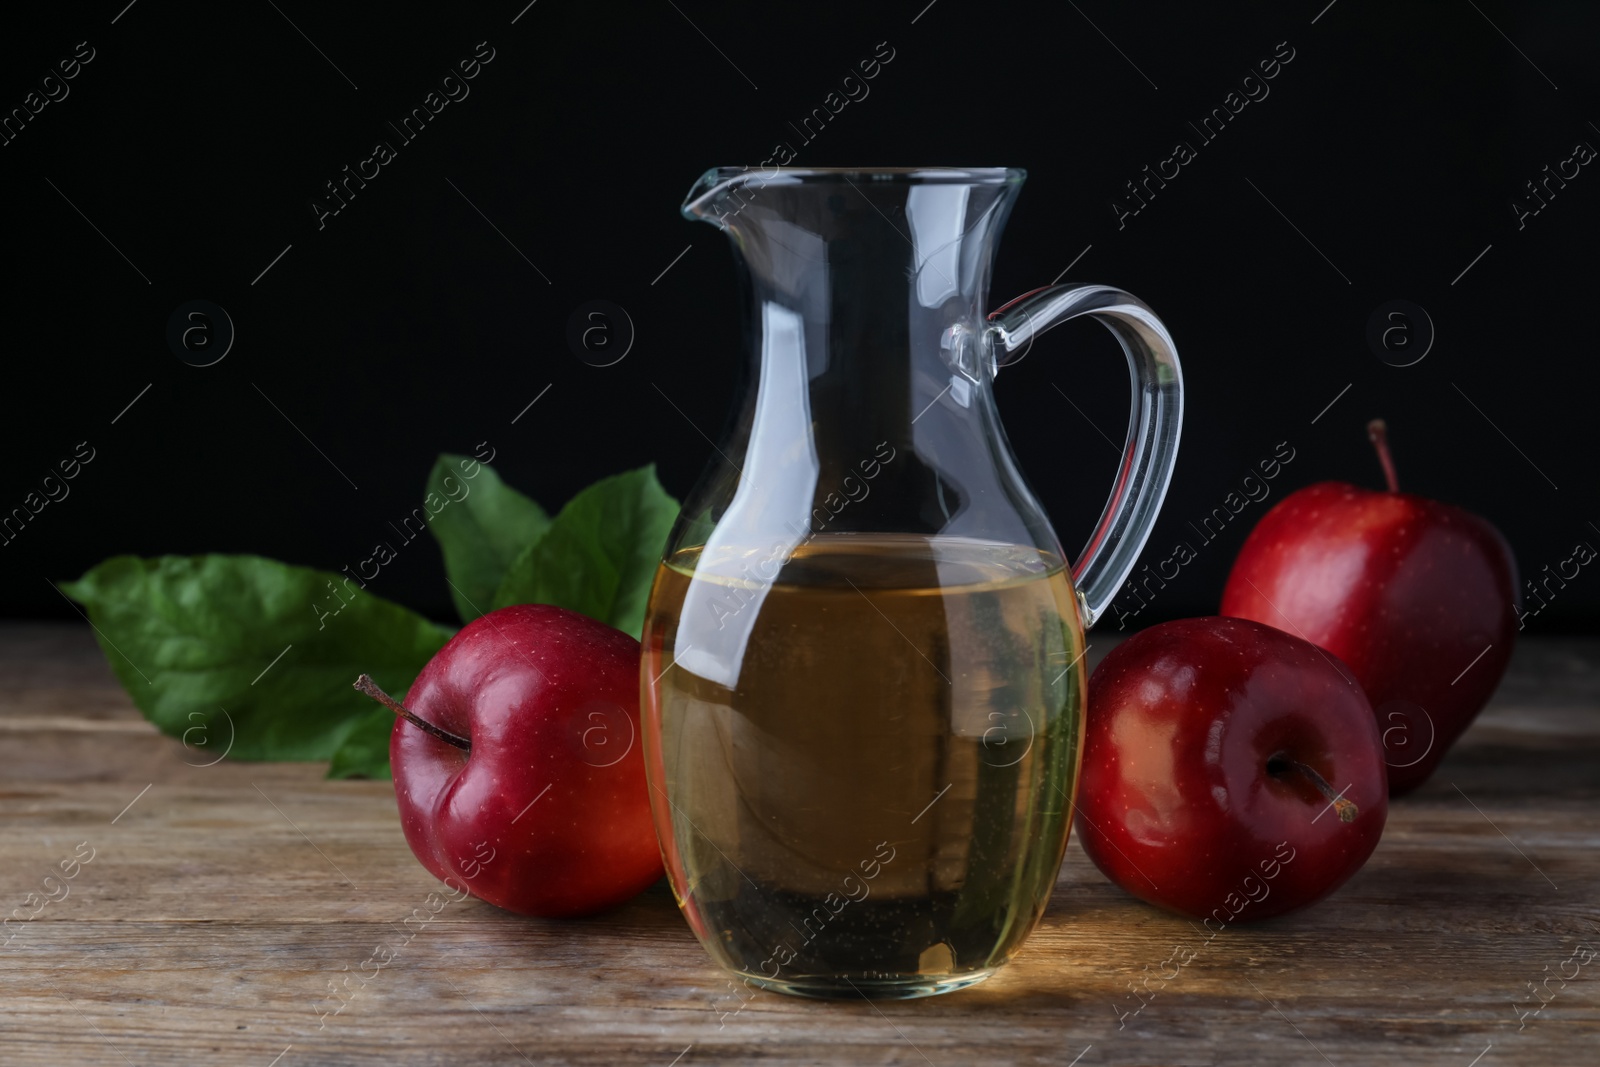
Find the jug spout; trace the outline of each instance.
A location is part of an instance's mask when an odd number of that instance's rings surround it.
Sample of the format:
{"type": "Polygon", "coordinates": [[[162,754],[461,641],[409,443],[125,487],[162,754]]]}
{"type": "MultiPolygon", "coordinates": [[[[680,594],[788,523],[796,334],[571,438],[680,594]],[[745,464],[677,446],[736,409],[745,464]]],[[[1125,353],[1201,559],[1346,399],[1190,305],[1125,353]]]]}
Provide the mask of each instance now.
{"type": "Polygon", "coordinates": [[[751,175],[763,173],[745,168],[711,168],[700,176],[691,188],[681,208],[682,213],[686,218],[710,222],[721,227],[727,215],[738,212],[734,204],[740,189],[746,187],[751,175]]]}
{"type": "MultiPolygon", "coordinates": [[[[805,171],[781,168],[717,167],[706,171],[692,186],[681,209],[686,218],[708,222],[725,230],[748,209],[764,202],[767,214],[789,207],[792,199],[773,196],[780,190],[794,191],[808,177],[814,178],[831,173],[827,171],[805,171]],[[774,200],[783,200],[781,206],[774,200]]],[[[855,174],[861,180],[860,172],[840,171],[841,175],[855,174]]]]}

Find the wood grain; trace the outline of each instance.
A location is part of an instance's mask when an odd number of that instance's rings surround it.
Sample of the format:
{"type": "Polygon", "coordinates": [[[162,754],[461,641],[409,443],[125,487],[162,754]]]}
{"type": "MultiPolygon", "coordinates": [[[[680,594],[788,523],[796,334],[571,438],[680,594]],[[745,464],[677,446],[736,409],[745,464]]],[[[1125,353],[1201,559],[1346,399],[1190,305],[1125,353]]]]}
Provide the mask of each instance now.
{"type": "Polygon", "coordinates": [[[408,854],[387,782],[325,782],[321,765],[206,763],[216,754],[157,735],[122,695],[84,626],[0,626],[0,909],[35,910],[27,894],[67,893],[1,934],[0,1064],[31,1065],[607,1064],[841,1064],[1104,1063],[1593,1064],[1600,1058],[1599,956],[1537,1006],[1526,985],[1557,973],[1579,944],[1600,950],[1600,641],[1525,642],[1497,699],[1426,786],[1395,806],[1379,852],[1346,888],[1311,911],[1215,935],[1133,901],[1103,879],[1073,844],[1044,923],[1015,962],[989,982],[953,996],[903,1003],[817,1003],[768,994],[737,994],[694,942],[663,884],[603,918],[563,923],[516,918],[474,900],[448,904],[426,923],[404,920],[440,887],[408,854]],[[59,864],[81,846],[94,857],[63,882],[59,864]],[[384,968],[361,970],[380,945],[395,953],[384,968]],[[353,974],[342,1011],[328,986],[353,974]]]}

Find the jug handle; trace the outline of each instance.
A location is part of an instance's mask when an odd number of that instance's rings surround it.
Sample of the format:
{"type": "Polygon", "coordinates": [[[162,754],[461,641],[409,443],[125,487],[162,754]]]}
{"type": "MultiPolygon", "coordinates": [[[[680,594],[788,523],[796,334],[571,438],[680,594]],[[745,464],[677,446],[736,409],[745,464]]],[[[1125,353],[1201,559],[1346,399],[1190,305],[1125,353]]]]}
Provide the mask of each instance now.
{"type": "Polygon", "coordinates": [[[1173,473],[1180,436],[1183,404],[1181,368],[1174,343],[1158,316],[1138,298],[1115,288],[1095,285],[1058,285],[1030,292],[991,313],[986,334],[992,371],[1021,359],[1037,336],[1067,320],[1087,314],[1101,322],[1119,341],[1129,361],[1132,389],[1131,413],[1122,459],[1111,496],[1091,537],[1071,570],[1086,630],[1102,617],[1135,565],[1153,527],[1173,473]]]}

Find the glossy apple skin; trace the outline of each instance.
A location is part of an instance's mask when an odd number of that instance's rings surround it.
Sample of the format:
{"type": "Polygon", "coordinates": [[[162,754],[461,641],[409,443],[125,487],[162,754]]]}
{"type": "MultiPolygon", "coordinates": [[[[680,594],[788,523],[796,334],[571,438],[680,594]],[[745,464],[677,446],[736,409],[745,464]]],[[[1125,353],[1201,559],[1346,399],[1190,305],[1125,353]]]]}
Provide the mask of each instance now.
{"type": "Polygon", "coordinates": [[[1515,560],[1505,540],[1491,524],[1461,509],[1412,494],[1371,490],[1327,481],[1291,493],[1265,515],[1247,539],[1234,564],[1222,598],[1221,614],[1275,625],[1333,652],[1351,669],[1369,696],[1384,743],[1392,796],[1404,794],[1425,781],[1492,695],[1511,657],[1517,628],[1515,560]]]}
{"type": "Polygon", "coordinates": [[[1092,674],[1076,821],[1081,845],[1104,874],[1134,896],[1181,914],[1224,924],[1266,918],[1309,905],[1334,891],[1361,867],[1378,843],[1386,820],[1388,795],[1382,748],[1368,701],[1349,671],[1320,648],[1273,628],[1245,620],[1212,617],[1173,621],[1145,629],[1115,648],[1092,674]],[[1315,769],[1359,809],[1354,820],[1345,824],[1307,777],[1295,773],[1269,774],[1268,762],[1280,752],[1315,769]]]}
{"type": "Polygon", "coordinates": [[[571,611],[544,605],[520,605],[497,610],[466,625],[428,662],[409,692],[405,704],[419,717],[472,742],[470,753],[438,739],[397,717],[390,748],[396,794],[406,840],[422,865],[441,880],[510,911],[548,917],[569,917],[601,911],[633,897],[661,877],[663,867],[649,807],[639,730],[639,643],[628,635],[571,611]]]}

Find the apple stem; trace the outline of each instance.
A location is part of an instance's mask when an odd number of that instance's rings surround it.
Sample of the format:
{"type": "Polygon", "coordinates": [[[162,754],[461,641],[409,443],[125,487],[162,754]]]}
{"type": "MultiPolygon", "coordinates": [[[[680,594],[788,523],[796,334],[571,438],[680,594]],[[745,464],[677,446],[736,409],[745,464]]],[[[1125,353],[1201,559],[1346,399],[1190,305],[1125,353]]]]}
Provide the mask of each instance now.
{"type": "Polygon", "coordinates": [[[367,674],[362,673],[352,686],[358,691],[376,701],[421,730],[445,742],[463,750],[470,750],[471,745],[469,741],[422,719],[388,694],[367,674]]]}
{"type": "Polygon", "coordinates": [[[1285,770],[1293,770],[1307,778],[1321,794],[1335,809],[1341,822],[1350,823],[1360,814],[1357,805],[1342,796],[1313,768],[1280,752],[1268,761],[1268,773],[1279,773],[1285,770]]]}
{"type": "Polygon", "coordinates": [[[1389,492],[1399,492],[1397,475],[1388,444],[1386,422],[1382,419],[1373,419],[1368,424],[1367,428],[1369,439],[1373,444],[1384,472],[1389,492]]]}

